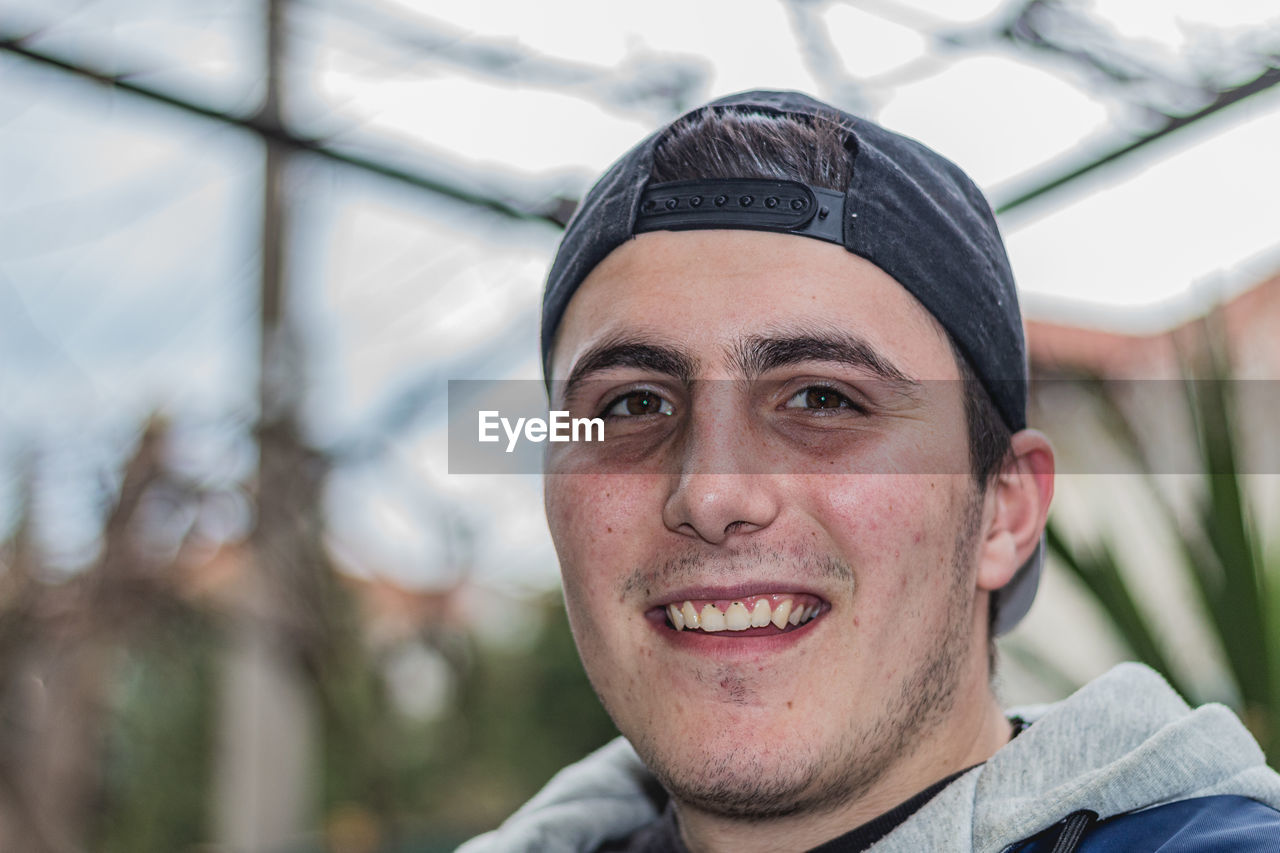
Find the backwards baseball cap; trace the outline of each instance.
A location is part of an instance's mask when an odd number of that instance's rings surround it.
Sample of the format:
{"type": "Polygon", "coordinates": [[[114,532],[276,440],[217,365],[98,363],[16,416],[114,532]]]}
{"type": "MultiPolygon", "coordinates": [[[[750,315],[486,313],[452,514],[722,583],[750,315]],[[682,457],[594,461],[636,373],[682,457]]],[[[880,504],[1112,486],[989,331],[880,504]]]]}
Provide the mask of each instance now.
{"type": "MultiPolygon", "coordinates": [[[[752,91],[715,100],[654,133],[613,164],[582,201],[566,229],[543,292],[541,341],[544,370],[550,376],[550,360],[557,329],[571,298],[590,272],[612,251],[639,233],[658,230],[743,229],[788,233],[838,244],[882,269],[912,294],[948,332],[1012,432],[1026,427],[1027,366],[1021,317],[1010,266],[991,208],[976,185],[957,166],[921,144],[798,92],[752,91]],[[672,127],[704,112],[788,117],[807,123],[818,121],[841,128],[851,165],[851,180],[841,192],[796,181],[744,178],[651,182],[655,151],[672,127]]],[[[998,610],[995,633],[1006,633],[1026,614],[1034,597],[1043,563],[1043,546],[992,599],[998,610]]]]}

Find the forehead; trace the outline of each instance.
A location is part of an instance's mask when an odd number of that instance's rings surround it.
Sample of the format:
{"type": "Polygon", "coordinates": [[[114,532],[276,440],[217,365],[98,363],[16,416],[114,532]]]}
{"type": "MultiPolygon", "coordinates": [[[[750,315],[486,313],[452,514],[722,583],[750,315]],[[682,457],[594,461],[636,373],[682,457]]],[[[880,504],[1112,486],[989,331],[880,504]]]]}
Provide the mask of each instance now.
{"type": "Polygon", "coordinates": [[[864,341],[914,379],[952,379],[959,374],[942,326],[907,290],[876,266],[836,245],[804,237],[756,231],[703,230],[645,233],[621,245],[591,272],[570,301],[557,333],[551,366],[553,378],[564,379],[580,356],[598,342],[612,337],[647,338],[683,349],[693,357],[700,370],[712,372],[728,368],[729,355],[744,338],[759,337],[778,329],[807,328],[837,329],[864,341]]]}

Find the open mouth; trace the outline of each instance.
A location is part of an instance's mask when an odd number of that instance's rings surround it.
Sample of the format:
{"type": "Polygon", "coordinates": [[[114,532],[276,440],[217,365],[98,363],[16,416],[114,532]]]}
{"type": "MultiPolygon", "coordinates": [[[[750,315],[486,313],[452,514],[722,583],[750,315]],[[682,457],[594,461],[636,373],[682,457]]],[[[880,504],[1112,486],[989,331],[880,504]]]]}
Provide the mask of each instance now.
{"type": "Polygon", "coordinates": [[[799,628],[825,613],[828,608],[822,600],[813,595],[802,593],[771,593],[724,600],[700,599],[669,603],[652,611],[651,618],[665,618],[666,625],[672,630],[708,633],[729,633],[739,636],[774,635],[799,628]]]}

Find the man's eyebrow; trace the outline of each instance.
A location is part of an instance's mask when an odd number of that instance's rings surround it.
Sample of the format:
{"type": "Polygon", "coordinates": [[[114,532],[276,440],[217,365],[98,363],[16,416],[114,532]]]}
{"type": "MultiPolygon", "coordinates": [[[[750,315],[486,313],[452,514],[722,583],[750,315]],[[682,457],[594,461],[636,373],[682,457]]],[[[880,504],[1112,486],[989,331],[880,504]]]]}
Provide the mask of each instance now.
{"type": "Polygon", "coordinates": [[[835,362],[866,370],[887,381],[909,383],[913,381],[863,338],[848,332],[833,330],[799,330],[799,331],[748,337],[734,348],[733,359],[746,376],[757,376],[770,370],[811,361],[835,362]]]}
{"type": "Polygon", "coordinates": [[[632,367],[667,375],[685,384],[692,382],[695,371],[695,361],[688,353],[672,345],[657,343],[633,337],[611,337],[598,342],[590,348],[578,359],[563,386],[563,393],[566,398],[572,395],[590,375],[609,369],[620,367],[632,367]]]}

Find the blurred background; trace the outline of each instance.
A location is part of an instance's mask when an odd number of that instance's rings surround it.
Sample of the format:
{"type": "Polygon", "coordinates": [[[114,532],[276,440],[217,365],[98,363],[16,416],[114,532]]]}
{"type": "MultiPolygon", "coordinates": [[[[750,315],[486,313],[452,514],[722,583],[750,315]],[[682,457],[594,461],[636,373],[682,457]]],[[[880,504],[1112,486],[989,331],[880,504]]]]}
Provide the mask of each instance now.
{"type": "Polygon", "coordinates": [[[801,88],[926,142],[966,168],[997,206],[1022,294],[1036,386],[1032,422],[1053,436],[1062,458],[1047,573],[1031,616],[1003,644],[999,689],[1009,704],[1055,700],[1123,658],[1151,662],[1194,702],[1223,701],[1239,710],[1274,760],[1280,753],[1280,569],[1274,383],[1280,366],[1280,13],[1273,2],[1086,0],[659,0],[636,4],[560,0],[457,3],[427,0],[0,0],[0,849],[42,851],[438,851],[495,825],[561,767],[615,734],[584,680],[565,624],[537,476],[449,475],[445,451],[447,379],[536,379],[539,290],[561,227],[593,176],[649,130],[708,98],[753,87],[801,88]]]}

